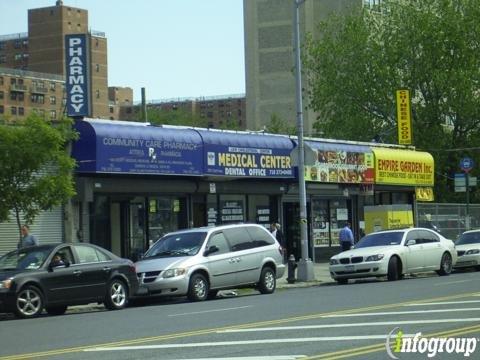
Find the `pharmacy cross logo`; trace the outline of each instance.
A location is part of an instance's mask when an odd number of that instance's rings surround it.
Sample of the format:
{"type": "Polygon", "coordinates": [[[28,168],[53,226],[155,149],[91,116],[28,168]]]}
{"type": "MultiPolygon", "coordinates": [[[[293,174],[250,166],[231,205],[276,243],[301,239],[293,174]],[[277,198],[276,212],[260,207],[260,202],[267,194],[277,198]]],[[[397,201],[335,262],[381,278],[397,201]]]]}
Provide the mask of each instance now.
{"type": "Polygon", "coordinates": [[[480,339],[476,338],[459,338],[437,337],[422,337],[422,333],[418,332],[413,335],[405,335],[399,327],[395,327],[386,337],[385,347],[388,355],[391,359],[399,359],[398,354],[403,353],[413,353],[426,354],[428,358],[432,358],[441,353],[456,354],[463,354],[464,357],[468,357],[475,352],[476,347],[480,339]]]}

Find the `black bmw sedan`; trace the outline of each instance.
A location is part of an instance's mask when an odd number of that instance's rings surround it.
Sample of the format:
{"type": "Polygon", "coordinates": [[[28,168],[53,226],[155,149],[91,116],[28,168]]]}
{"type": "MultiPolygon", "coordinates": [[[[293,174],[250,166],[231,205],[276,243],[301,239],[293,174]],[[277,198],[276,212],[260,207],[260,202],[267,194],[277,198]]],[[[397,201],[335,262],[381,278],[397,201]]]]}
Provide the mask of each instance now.
{"type": "Polygon", "coordinates": [[[29,247],[9,252],[0,258],[0,312],[12,312],[21,318],[30,318],[39,315],[44,308],[48,314],[57,315],[64,314],[68,306],[86,304],[94,302],[103,303],[105,307],[111,310],[121,309],[127,306],[129,298],[135,294],[138,288],[138,282],[134,265],[130,260],[120,258],[108,251],[92,244],[79,243],[71,244],[63,243],[61,244],[49,244],[29,247]]]}

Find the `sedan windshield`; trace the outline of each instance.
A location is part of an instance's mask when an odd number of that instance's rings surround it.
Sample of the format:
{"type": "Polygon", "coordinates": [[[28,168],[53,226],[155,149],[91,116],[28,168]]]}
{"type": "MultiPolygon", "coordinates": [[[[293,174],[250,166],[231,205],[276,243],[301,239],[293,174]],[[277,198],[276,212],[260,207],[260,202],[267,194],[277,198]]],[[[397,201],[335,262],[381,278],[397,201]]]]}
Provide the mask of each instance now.
{"type": "Polygon", "coordinates": [[[196,255],[201,247],[206,236],[206,232],[189,232],[187,233],[181,233],[166,235],[154,244],[152,248],[148,250],[144,257],[144,258],[159,257],[167,257],[190,256],[196,255]]]}
{"type": "Polygon", "coordinates": [[[480,243],[480,230],[479,232],[465,233],[461,235],[461,237],[457,240],[456,245],[460,245],[471,244],[480,243]]]}
{"type": "Polygon", "coordinates": [[[28,248],[20,250],[11,252],[7,254],[0,258],[0,270],[34,270],[40,268],[50,253],[52,249],[37,249],[39,248],[31,249],[28,248]]]}
{"type": "Polygon", "coordinates": [[[361,248],[368,247],[379,246],[400,245],[404,232],[384,232],[382,233],[374,233],[367,235],[363,238],[356,244],[355,243],[355,248],[361,248]]]}

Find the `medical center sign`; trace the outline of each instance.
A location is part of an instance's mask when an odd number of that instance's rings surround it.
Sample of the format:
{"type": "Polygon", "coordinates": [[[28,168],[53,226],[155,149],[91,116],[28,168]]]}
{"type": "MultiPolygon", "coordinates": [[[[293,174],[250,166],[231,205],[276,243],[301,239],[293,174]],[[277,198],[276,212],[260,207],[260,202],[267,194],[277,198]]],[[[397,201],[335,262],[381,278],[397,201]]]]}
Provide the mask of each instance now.
{"type": "Polygon", "coordinates": [[[87,34],[71,34],[65,36],[65,47],[66,51],[65,55],[66,69],[66,91],[67,101],[66,105],[67,109],[67,115],[73,117],[89,116],[89,94],[87,54],[87,34]]]}

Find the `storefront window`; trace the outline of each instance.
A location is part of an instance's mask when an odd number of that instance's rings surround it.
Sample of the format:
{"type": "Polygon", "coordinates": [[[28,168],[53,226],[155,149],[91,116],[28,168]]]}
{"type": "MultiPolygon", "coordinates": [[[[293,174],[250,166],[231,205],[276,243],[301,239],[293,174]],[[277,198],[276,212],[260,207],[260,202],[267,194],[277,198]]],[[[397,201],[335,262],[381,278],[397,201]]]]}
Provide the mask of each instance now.
{"type": "Polygon", "coordinates": [[[312,218],[313,240],[315,246],[329,246],[330,240],[330,220],[328,204],[328,200],[314,199],[312,202],[312,218]]]}
{"type": "Polygon", "coordinates": [[[149,240],[149,246],[165,234],[183,228],[187,228],[186,219],[186,203],[185,199],[173,197],[164,196],[160,197],[148,197],[148,214],[149,230],[148,234],[149,240]]]}
{"type": "Polygon", "coordinates": [[[219,195],[220,220],[221,224],[238,223],[242,223],[246,221],[245,214],[246,213],[245,208],[246,203],[244,195],[219,195]]]}
{"type": "Polygon", "coordinates": [[[208,226],[214,226],[218,224],[218,214],[217,199],[217,195],[210,194],[208,195],[207,196],[207,222],[208,226]]]}
{"type": "Polygon", "coordinates": [[[249,195],[248,198],[248,216],[247,221],[252,223],[256,223],[265,226],[268,230],[270,222],[278,222],[275,216],[274,211],[270,204],[270,196],[264,195],[249,195]]]}
{"type": "Polygon", "coordinates": [[[331,244],[333,246],[339,246],[339,233],[342,227],[344,227],[349,220],[348,213],[347,201],[342,199],[343,200],[330,200],[330,210],[331,244]]]}

